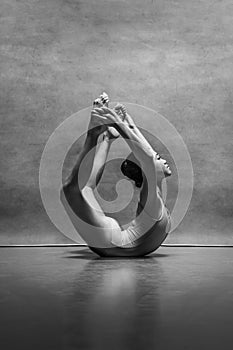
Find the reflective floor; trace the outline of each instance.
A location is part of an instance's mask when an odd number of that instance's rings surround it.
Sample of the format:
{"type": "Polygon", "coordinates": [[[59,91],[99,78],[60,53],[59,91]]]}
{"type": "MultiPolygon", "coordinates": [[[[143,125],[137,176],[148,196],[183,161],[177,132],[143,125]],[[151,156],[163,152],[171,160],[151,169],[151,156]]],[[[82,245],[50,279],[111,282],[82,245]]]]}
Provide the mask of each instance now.
{"type": "Polygon", "coordinates": [[[120,350],[129,349],[214,349],[229,350],[233,348],[233,248],[178,248],[162,247],[146,258],[138,259],[101,259],[84,247],[65,248],[4,248],[0,249],[1,275],[1,309],[0,313],[1,349],[24,349],[56,350],[91,349],[95,350],[114,349],[120,350]]]}

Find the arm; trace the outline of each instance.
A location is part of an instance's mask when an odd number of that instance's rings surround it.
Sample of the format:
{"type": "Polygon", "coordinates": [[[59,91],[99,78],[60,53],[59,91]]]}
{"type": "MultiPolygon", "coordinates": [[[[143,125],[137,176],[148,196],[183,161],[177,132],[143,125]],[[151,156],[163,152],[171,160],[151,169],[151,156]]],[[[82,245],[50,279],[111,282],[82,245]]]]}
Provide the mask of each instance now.
{"type": "Polygon", "coordinates": [[[137,158],[141,165],[142,170],[146,176],[146,179],[144,176],[144,186],[143,190],[144,198],[140,197],[148,214],[154,217],[156,211],[160,212],[161,206],[161,202],[157,191],[157,184],[156,163],[157,161],[155,152],[151,146],[140,132],[135,124],[133,125],[124,120],[112,110],[108,108],[101,108],[104,112],[104,116],[107,118],[108,122],[112,122],[114,126],[117,130],[122,136],[128,144],[132,151],[135,157],[137,158]]]}
{"type": "MultiPolygon", "coordinates": [[[[122,116],[122,120],[127,122],[127,123],[132,130],[144,143],[148,145],[148,147],[151,147],[150,143],[148,141],[144,136],[136,125],[133,119],[127,112],[125,106],[121,104],[117,104],[117,106],[113,109],[118,113],[116,114],[120,114],[118,112],[119,110],[122,116]]],[[[155,152],[154,150],[155,154],[158,154],[155,152]]]]}
{"type": "MultiPolygon", "coordinates": [[[[151,146],[147,139],[144,136],[136,125],[132,117],[127,113],[126,109],[123,104],[118,104],[114,109],[116,112],[120,111],[119,115],[120,113],[121,115],[123,120],[127,122],[131,129],[143,142],[146,146],[147,145],[149,149],[151,146]]],[[[140,193],[140,197],[138,205],[137,212],[139,214],[145,206],[147,200],[148,194],[148,185],[147,180],[144,173],[143,174],[143,180],[142,187],[140,193]]],[[[153,161],[155,162],[160,159],[160,155],[155,151],[154,152],[154,159],[153,161]]],[[[158,216],[160,216],[160,213],[162,208],[162,204],[157,206],[158,210],[158,216]]],[[[157,190],[157,194],[161,201],[161,194],[158,185],[157,190]]],[[[141,169],[142,167],[140,163],[141,169]]]]}

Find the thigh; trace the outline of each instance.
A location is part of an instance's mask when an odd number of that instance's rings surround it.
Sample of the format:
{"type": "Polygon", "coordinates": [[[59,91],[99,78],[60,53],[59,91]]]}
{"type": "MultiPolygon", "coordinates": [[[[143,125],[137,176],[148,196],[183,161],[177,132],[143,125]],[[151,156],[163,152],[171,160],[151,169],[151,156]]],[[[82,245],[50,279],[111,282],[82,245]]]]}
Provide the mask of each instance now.
{"type": "Polygon", "coordinates": [[[80,235],[86,242],[89,245],[101,247],[113,247],[112,240],[114,241],[114,237],[120,237],[121,233],[121,229],[117,221],[110,217],[106,216],[96,200],[92,189],[88,188],[84,188],[81,192],[75,190],[69,192],[61,191],[61,200],[65,208],[67,213],[71,220],[75,228],[80,235]]]}

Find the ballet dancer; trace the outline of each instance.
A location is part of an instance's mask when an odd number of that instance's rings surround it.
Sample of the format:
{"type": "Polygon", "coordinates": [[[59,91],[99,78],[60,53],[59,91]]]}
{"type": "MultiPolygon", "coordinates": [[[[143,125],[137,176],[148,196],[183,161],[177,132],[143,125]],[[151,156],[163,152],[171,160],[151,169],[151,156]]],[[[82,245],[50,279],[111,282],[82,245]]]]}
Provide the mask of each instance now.
{"type": "Polygon", "coordinates": [[[61,189],[61,200],[76,230],[92,251],[103,257],[137,257],[146,255],[156,250],[167,237],[170,227],[170,215],[162,199],[162,180],[166,177],[171,175],[171,171],[166,161],[159,156],[139,130],[132,118],[127,112],[123,105],[117,104],[113,110],[108,107],[109,98],[104,92],[94,103],[84,145],[78,156],[76,163],[70,175],[61,189]],[[134,186],[141,189],[135,217],[126,229],[122,228],[118,222],[104,213],[94,195],[94,190],[100,181],[111,145],[119,136],[123,137],[132,151],[131,156],[124,160],[121,166],[122,173],[133,182],[134,186]]]}

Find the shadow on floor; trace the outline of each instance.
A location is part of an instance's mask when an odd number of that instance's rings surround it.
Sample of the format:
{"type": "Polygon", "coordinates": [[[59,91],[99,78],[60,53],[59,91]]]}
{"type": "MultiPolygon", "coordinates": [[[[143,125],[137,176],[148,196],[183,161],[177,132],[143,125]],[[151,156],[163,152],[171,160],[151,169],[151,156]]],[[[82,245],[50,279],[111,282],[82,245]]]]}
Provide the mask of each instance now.
{"type": "Polygon", "coordinates": [[[69,252],[70,254],[74,254],[72,255],[63,257],[66,259],[79,259],[98,260],[128,260],[137,259],[142,260],[156,258],[163,258],[171,256],[168,254],[157,253],[153,253],[147,256],[139,257],[101,257],[92,252],[87,248],[79,250],[77,250],[69,252]]]}

